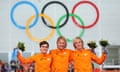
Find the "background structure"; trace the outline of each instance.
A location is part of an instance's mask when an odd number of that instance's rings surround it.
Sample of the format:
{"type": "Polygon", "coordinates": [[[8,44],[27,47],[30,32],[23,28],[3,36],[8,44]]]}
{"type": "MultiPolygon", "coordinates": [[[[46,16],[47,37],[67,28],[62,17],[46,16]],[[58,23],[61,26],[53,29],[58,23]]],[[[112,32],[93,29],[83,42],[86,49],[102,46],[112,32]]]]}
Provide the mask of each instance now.
{"type": "MultiPolygon", "coordinates": [[[[52,29],[47,26],[45,24],[42,20],[40,16],[38,16],[38,21],[36,17],[32,20],[30,25],[34,24],[35,22],[35,25],[31,26],[32,27],[28,29],[33,37],[44,40],[47,36],[51,38],[46,40],[50,43],[50,50],[56,48],[56,40],[59,35],[58,33],[59,33],[60,32],[62,35],[71,40],[72,39],[77,36],[81,36],[85,43],[85,47],[87,47],[88,48],[86,43],[90,40],[94,40],[98,43],[99,40],[101,39],[105,39],[109,41],[111,45],[120,45],[120,27],[119,29],[120,10],[119,6],[120,0],[54,0],[56,1],[52,0],[0,0],[0,45],[0,59],[2,59],[5,61],[10,61],[11,57],[11,54],[13,50],[16,46],[19,41],[24,42],[26,47],[26,52],[25,50],[26,55],[32,54],[38,52],[39,52],[39,47],[38,42],[35,41],[35,39],[31,40],[26,32],[27,31],[23,28],[19,28],[20,26],[25,27],[28,20],[31,16],[37,14],[37,15],[42,13],[40,12],[44,9],[43,7],[49,2],[54,2],[45,7],[44,14],[45,14],[51,18],[53,20],[54,26],[55,26],[59,25],[57,23],[60,17],[67,13],[66,12],[66,11],[62,4],[63,4],[65,5],[68,10],[69,14],[72,13],[73,7],[78,3],[82,3],[77,6],[76,7],[74,13],[75,14],[84,22],[84,27],[85,26],[90,26],[96,20],[97,16],[99,16],[94,26],[87,28],[81,28],[74,23],[71,16],[69,16],[69,18],[65,25],[59,29],[59,32],[57,30],[58,29],[54,29],[53,28],[54,32],[53,36],[49,34],[52,29]],[[96,8],[99,10],[98,11],[98,13],[96,12],[96,8]],[[58,2],[63,3],[61,4],[55,2],[58,2]],[[15,25],[16,22],[16,27],[15,25]],[[13,21],[14,19],[14,23],[13,21]],[[36,19],[36,23],[35,21],[36,19]]],[[[70,41],[68,41],[68,48],[73,49],[72,42],[70,41]]],[[[99,45],[96,51],[99,57],[100,53],[101,49],[99,45]]],[[[46,18],[45,20],[48,25],[51,25],[49,21],[46,18]]],[[[65,18],[61,20],[60,25],[65,21],[66,17],[65,18]]],[[[80,23],[77,19],[75,20],[79,23],[80,23]]],[[[83,25],[83,24],[79,24],[79,25],[83,25]]]]}

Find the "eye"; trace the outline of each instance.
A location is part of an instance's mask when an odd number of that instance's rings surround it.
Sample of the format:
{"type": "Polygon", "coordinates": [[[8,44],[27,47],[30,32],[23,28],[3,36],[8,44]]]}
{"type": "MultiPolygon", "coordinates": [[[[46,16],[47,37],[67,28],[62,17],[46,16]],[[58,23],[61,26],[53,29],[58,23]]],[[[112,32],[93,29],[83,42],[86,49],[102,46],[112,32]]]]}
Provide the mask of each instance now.
{"type": "Polygon", "coordinates": [[[48,48],[48,46],[42,46],[40,47],[47,48],[48,48]]]}

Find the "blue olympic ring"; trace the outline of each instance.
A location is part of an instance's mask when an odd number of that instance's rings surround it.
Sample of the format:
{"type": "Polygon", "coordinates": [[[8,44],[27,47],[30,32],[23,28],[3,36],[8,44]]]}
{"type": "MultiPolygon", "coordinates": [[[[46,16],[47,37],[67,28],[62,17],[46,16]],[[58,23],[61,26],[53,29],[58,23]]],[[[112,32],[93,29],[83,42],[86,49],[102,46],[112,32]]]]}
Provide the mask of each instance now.
{"type": "Polygon", "coordinates": [[[34,21],[29,27],[30,28],[36,25],[39,18],[39,12],[35,5],[30,2],[26,1],[22,1],[17,3],[12,7],[10,15],[11,20],[16,27],[21,29],[25,29],[27,27],[23,26],[22,26],[16,23],[16,21],[14,19],[13,15],[15,8],[19,5],[23,4],[27,4],[33,7],[35,11],[36,15],[36,17],[34,21]]]}

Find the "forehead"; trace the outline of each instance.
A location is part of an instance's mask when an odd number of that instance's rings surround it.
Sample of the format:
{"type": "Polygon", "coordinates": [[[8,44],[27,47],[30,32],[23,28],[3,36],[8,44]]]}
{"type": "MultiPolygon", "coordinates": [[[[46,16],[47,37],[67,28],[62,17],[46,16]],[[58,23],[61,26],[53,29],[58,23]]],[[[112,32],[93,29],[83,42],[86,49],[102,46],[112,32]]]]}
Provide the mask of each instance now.
{"type": "Polygon", "coordinates": [[[77,38],[77,39],[74,40],[74,42],[84,42],[82,40],[77,38]]]}
{"type": "Polygon", "coordinates": [[[62,38],[57,41],[60,42],[62,41],[63,42],[67,41],[66,40],[62,38]]]}
{"type": "Polygon", "coordinates": [[[48,46],[48,44],[43,44],[40,46],[48,46]]]}

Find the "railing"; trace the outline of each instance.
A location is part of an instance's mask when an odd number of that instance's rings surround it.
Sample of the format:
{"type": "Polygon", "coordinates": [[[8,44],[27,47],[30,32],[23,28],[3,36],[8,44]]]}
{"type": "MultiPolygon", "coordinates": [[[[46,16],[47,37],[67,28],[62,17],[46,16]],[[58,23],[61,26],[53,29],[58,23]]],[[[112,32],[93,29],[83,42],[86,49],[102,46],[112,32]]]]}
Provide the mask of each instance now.
{"type": "Polygon", "coordinates": [[[103,65],[102,66],[103,69],[120,69],[120,60],[118,58],[115,58],[111,59],[107,59],[103,65]]]}

